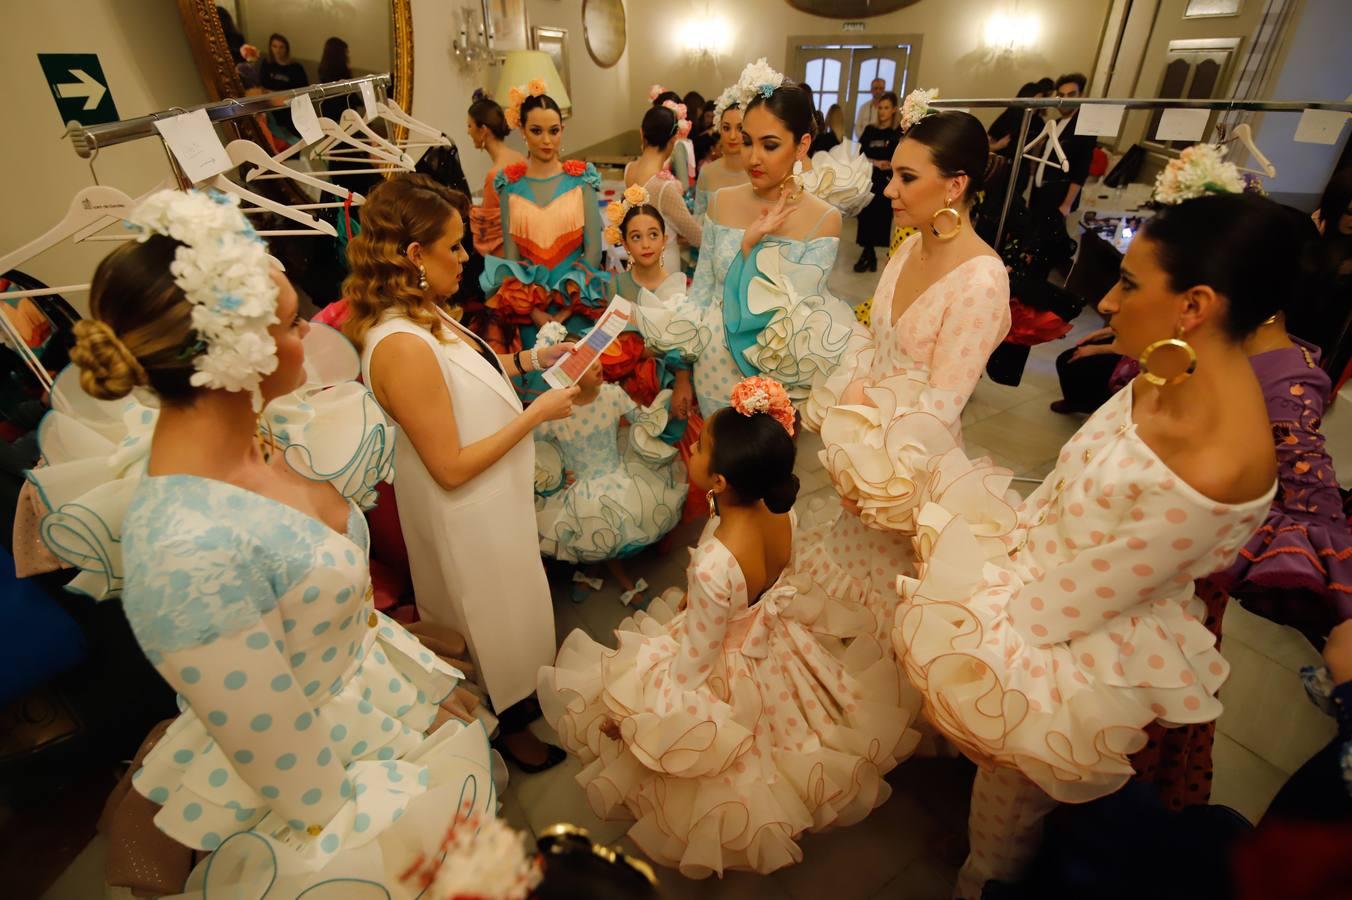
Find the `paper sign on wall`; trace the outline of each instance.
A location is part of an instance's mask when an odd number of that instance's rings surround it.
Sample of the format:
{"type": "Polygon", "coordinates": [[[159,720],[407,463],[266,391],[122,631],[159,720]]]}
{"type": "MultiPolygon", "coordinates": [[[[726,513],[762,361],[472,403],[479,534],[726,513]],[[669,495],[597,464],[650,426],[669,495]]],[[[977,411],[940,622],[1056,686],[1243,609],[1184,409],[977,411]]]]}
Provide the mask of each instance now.
{"type": "Polygon", "coordinates": [[[373,84],[369,81],[365,81],[360,86],[360,92],[365,108],[365,120],[369,121],[377,115],[377,101],[373,84]]]}
{"type": "Polygon", "coordinates": [[[313,103],[308,95],[303,94],[292,98],[290,105],[292,120],[297,132],[301,137],[304,143],[308,145],[322,139],[324,135],[313,103]]]}
{"type": "Polygon", "coordinates": [[[1081,106],[1076,117],[1075,134],[1111,137],[1119,133],[1121,121],[1125,111],[1125,106],[1120,104],[1086,104],[1081,106]]]}
{"type": "Polygon", "coordinates": [[[232,164],[205,110],[199,109],[188,113],[154,121],[155,126],[174,155],[188,180],[195,184],[206,180],[231,168],[232,164]]]}
{"type": "Polygon", "coordinates": [[[1337,143],[1344,124],[1348,118],[1348,113],[1332,110],[1307,109],[1302,114],[1293,137],[1296,142],[1331,145],[1337,143]]]}
{"type": "Polygon", "coordinates": [[[1155,136],[1157,141],[1176,141],[1194,142],[1200,140],[1205,132],[1210,116],[1210,110],[1200,109],[1169,108],[1163,111],[1155,136]]]}

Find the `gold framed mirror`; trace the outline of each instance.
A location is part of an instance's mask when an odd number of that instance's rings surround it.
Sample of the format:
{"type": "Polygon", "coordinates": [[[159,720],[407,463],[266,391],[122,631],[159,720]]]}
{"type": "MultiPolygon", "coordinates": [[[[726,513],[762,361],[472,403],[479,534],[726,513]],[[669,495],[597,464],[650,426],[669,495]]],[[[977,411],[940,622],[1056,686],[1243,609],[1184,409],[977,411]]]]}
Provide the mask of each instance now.
{"type": "MultiPolygon", "coordinates": [[[[240,65],[241,45],[253,47],[263,60],[272,65],[271,36],[290,33],[286,54],[289,66],[300,66],[309,85],[337,78],[319,78],[328,58],[327,45],[336,39],[347,52],[351,76],[389,72],[392,82],[390,97],[405,111],[411,111],[413,94],[413,46],[411,0],[188,0],[177,0],[185,32],[206,89],[213,101],[244,96],[249,87],[244,80],[262,67],[240,65]]],[[[272,67],[272,79],[263,78],[262,89],[283,90],[287,87],[286,65],[272,67]]],[[[251,119],[238,121],[242,136],[266,145],[260,129],[251,119]]]]}

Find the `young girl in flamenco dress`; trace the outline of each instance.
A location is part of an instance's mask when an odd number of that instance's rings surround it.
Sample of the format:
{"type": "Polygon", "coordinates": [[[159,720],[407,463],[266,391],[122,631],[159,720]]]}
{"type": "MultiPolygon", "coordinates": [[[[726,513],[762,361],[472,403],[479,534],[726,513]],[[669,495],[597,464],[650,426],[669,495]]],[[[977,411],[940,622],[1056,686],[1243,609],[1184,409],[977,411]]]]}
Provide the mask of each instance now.
{"type": "MultiPolygon", "coordinates": [[[[528,161],[506,166],[493,181],[501,206],[503,249],[500,256],[486,256],[481,285],[490,298],[488,303],[504,321],[519,326],[521,347],[534,347],[538,328],[550,321],[561,322],[572,332],[585,334],[604,309],[612,290],[608,276],[597,268],[601,257],[602,225],[596,198],[601,179],[594,166],[577,160],[559,161],[563,124],[558,104],[546,94],[544,82],[535,79],[523,90],[513,88],[506,116],[509,126],[522,128],[528,151],[528,161]]],[[[547,389],[539,372],[518,378],[518,387],[528,401],[547,389]]]]}
{"type": "Polygon", "coordinates": [[[634,818],[629,835],[650,858],[695,879],[735,868],[767,873],[801,860],[800,834],[858,822],[891,794],[882,776],[913,749],[920,735],[909,727],[917,710],[899,701],[895,665],[888,660],[855,671],[820,646],[809,631],[786,614],[792,607],[827,603],[810,580],[791,577],[795,519],[790,510],[796,497],[794,411],[783,386],[761,377],[737,384],[728,406],[711,417],[691,461],[693,481],[706,496],[711,518],[687,569],[688,591],[672,591],[620,626],[614,651],[576,630],[563,643],[555,666],[540,669],[540,706],[566,748],[584,763],[578,778],[597,816],[634,818]]]}
{"type": "MultiPolygon", "coordinates": [[[[673,446],[661,439],[667,426],[671,391],[661,391],[647,407],[639,407],[620,386],[603,382],[600,361],[583,373],[571,418],[546,423],[535,430],[537,494],[537,519],[542,553],[547,557],[578,564],[602,563],[623,588],[622,601],[627,605],[644,603],[645,582],[631,578],[622,561],[660,540],[678,523],[686,497],[686,471],[673,446]],[[621,452],[618,431],[624,424],[630,425],[625,452],[621,452]]],[[[542,346],[553,342],[555,326],[546,326],[541,335],[542,346]]]]}
{"type": "Polygon", "coordinates": [[[805,93],[761,60],[746,67],[738,83],[739,101],[745,111],[742,128],[750,184],[720,190],[710,199],[699,262],[688,296],[666,303],[641,295],[637,318],[649,345],[661,351],[676,350],[693,362],[695,390],[700,409],[705,416],[725,406],[733,384],[757,374],[778,379],[795,399],[805,399],[813,382],[825,377],[867,339],[848,306],[832,294],[826,284],[838,251],[841,216],[836,208],[802,188],[801,164],[811,144],[812,104],[805,93]]]}

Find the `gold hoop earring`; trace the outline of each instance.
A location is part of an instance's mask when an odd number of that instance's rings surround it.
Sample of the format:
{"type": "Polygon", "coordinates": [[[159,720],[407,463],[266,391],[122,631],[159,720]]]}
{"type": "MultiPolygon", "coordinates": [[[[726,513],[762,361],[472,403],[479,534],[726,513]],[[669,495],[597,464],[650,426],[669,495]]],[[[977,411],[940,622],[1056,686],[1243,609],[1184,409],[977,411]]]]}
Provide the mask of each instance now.
{"type": "Polygon", "coordinates": [[[718,505],[715,490],[711,489],[706,492],[706,500],[708,508],[708,514],[710,518],[718,517],[718,505]]]}
{"type": "Polygon", "coordinates": [[[1182,330],[1180,326],[1176,337],[1158,340],[1147,346],[1142,353],[1139,362],[1141,374],[1148,383],[1160,387],[1181,384],[1195,373],[1197,366],[1197,355],[1195,350],[1189,343],[1182,339],[1182,330]],[[1151,371],[1149,361],[1153,354],[1164,347],[1174,347],[1187,354],[1187,362],[1183,370],[1172,376],[1164,376],[1151,371]]]}
{"type": "Polygon", "coordinates": [[[963,225],[960,212],[951,206],[952,200],[947,198],[945,207],[932,214],[930,222],[930,229],[933,236],[942,242],[954,239],[962,230],[963,225]],[[942,233],[938,230],[936,223],[943,214],[951,214],[955,221],[955,226],[950,232],[942,233]]]}

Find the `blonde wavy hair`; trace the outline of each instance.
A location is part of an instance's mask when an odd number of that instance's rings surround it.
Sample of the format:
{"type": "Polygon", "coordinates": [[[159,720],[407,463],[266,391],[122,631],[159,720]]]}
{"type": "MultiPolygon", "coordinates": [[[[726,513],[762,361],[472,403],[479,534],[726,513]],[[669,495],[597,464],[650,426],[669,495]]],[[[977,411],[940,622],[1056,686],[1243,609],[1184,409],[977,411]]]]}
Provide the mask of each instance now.
{"type": "Polygon", "coordinates": [[[98,266],[91,284],[90,317],[75,324],[76,341],[70,352],[71,361],[79,368],[81,388],[95,398],[111,400],[122,398],[138,387],[152,388],[162,402],[171,405],[190,403],[198,390],[189,383],[195,370],[193,359],[204,350],[192,328],[191,304],[169,270],[180,242],[158,233],[143,242],[130,242],[113,251],[98,266]]]}
{"type": "Polygon", "coordinates": [[[360,211],[361,233],[350,242],[347,252],[350,274],[341,287],[351,313],[341,330],[361,350],[366,333],[390,311],[430,331],[441,342],[452,338],[433,297],[419,286],[420,273],[417,265],[406,255],[410,243],[431,244],[445,235],[453,216],[460,216],[462,229],[467,223],[468,198],[422,174],[402,173],[383,182],[369,193],[360,211]]]}

